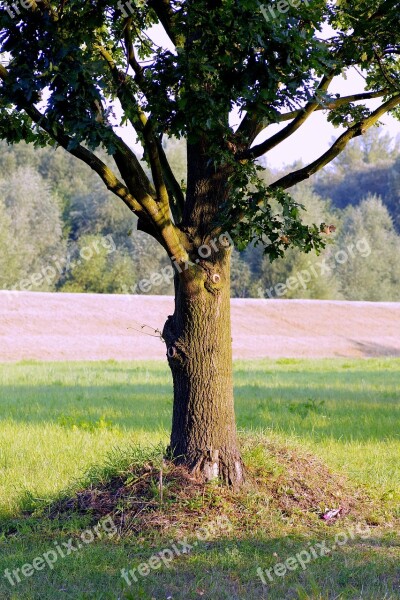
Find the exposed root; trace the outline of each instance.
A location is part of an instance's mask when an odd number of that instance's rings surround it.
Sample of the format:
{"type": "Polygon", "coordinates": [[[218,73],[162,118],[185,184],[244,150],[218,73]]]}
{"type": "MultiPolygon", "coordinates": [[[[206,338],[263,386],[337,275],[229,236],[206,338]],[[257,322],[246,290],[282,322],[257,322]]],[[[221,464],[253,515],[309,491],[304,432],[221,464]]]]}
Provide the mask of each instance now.
{"type": "Polygon", "coordinates": [[[239,452],[237,451],[226,451],[222,449],[220,450],[210,450],[206,453],[198,454],[190,460],[183,456],[179,456],[173,461],[179,465],[187,465],[191,473],[198,479],[207,482],[220,481],[236,490],[240,488],[245,482],[245,468],[239,452]]]}

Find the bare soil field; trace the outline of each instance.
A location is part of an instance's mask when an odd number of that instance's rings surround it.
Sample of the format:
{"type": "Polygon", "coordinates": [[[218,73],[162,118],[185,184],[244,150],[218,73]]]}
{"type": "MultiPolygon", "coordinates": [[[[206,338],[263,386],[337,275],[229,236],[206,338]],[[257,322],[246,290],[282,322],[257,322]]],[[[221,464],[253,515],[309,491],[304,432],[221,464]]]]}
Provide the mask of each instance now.
{"type": "MultiPolygon", "coordinates": [[[[165,296],[108,295],[24,292],[0,292],[0,362],[27,360],[48,361],[125,360],[164,359],[165,347],[159,333],[167,317],[173,310],[173,298],[165,296]]],[[[400,356],[400,303],[340,302],[336,301],[232,299],[232,327],[233,355],[235,359],[270,358],[286,357],[291,358],[400,356]]]]}

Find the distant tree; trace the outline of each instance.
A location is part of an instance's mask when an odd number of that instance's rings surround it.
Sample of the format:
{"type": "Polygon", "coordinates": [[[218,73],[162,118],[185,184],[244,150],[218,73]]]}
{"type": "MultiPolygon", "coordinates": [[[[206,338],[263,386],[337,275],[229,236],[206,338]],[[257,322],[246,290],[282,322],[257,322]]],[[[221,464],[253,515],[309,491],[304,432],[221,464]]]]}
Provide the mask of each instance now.
{"type": "MultiPolygon", "coordinates": [[[[340,298],[338,281],[334,273],[321,268],[321,263],[325,260],[329,260],[333,245],[328,245],[327,248],[318,253],[313,251],[306,255],[297,249],[289,247],[284,258],[279,258],[271,263],[267,257],[263,258],[259,267],[257,284],[252,285],[252,292],[259,297],[272,298],[305,298],[328,299],[340,298]]],[[[295,187],[293,197],[304,206],[305,210],[303,216],[304,223],[323,222],[332,224],[339,228],[340,214],[332,210],[329,203],[313,193],[310,183],[303,183],[295,187]]]]}
{"type": "MultiPolygon", "coordinates": [[[[70,226],[70,237],[73,242],[79,240],[82,236],[93,235],[106,236],[111,235],[118,249],[116,256],[123,255],[125,263],[131,261],[130,269],[125,269],[127,276],[122,288],[118,283],[116,289],[131,293],[143,293],[137,284],[142,281],[146,281],[153,273],[159,272],[170,263],[162,248],[153,238],[142,232],[136,232],[132,235],[137,224],[137,220],[123,203],[117,203],[115,196],[110,196],[96,179],[91,190],[71,198],[69,202],[65,217],[70,226]],[[135,277],[131,280],[128,275],[135,272],[135,277]]],[[[158,278],[157,285],[152,285],[148,293],[155,294],[173,293],[173,278],[158,278]]],[[[98,284],[98,291],[102,292],[104,287],[99,279],[98,284]]],[[[93,280],[92,287],[96,284],[93,280]]],[[[143,289],[147,289],[144,284],[143,289]]]]}
{"type": "MultiPolygon", "coordinates": [[[[84,163],[79,162],[61,148],[47,147],[36,147],[32,144],[27,144],[23,142],[9,145],[0,140],[0,168],[5,181],[8,176],[21,166],[30,167],[34,172],[38,172],[44,179],[48,188],[58,195],[63,207],[68,203],[69,199],[79,194],[88,193],[98,179],[91,169],[84,163]]],[[[110,192],[108,197],[114,197],[110,192]]]]}
{"type": "Polygon", "coordinates": [[[31,168],[22,167],[15,170],[7,179],[0,179],[0,204],[4,219],[1,236],[3,248],[3,260],[6,264],[1,272],[0,286],[4,288],[30,289],[46,291],[54,290],[61,272],[55,268],[51,275],[43,271],[48,263],[65,258],[65,244],[63,240],[61,207],[59,200],[50,190],[41,176],[31,168]],[[32,275],[37,276],[32,284],[32,275]]]}
{"type": "Polygon", "coordinates": [[[400,236],[396,234],[391,217],[380,199],[371,195],[356,207],[348,207],[345,213],[342,225],[337,240],[337,247],[342,250],[347,257],[342,263],[337,263],[335,271],[340,283],[340,290],[345,298],[350,300],[383,301],[400,301],[400,236]]]}
{"type": "Polygon", "coordinates": [[[234,297],[238,297],[242,298],[247,297],[251,294],[252,273],[249,265],[239,252],[238,253],[235,249],[232,254],[231,271],[231,295],[234,297]]]}
{"type": "MultiPolygon", "coordinates": [[[[141,231],[131,235],[137,225],[137,217],[106,188],[96,175],[86,164],[79,162],[61,149],[55,152],[53,148],[36,148],[32,145],[22,143],[10,146],[1,141],[0,165],[4,185],[8,188],[13,185],[15,174],[21,164],[31,168],[32,173],[39,173],[43,178],[43,186],[59,199],[59,206],[62,210],[62,226],[65,251],[62,259],[63,267],[67,254],[76,254],[76,242],[81,236],[94,235],[106,236],[111,234],[118,249],[116,256],[123,254],[125,263],[130,260],[133,264],[123,270],[128,275],[123,287],[131,293],[135,289],[136,281],[144,280],[152,273],[159,272],[168,265],[168,258],[160,245],[151,237],[141,231]],[[135,273],[135,277],[131,279],[131,273],[135,273]]],[[[16,272],[15,264],[12,264],[10,250],[14,243],[21,248],[22,242],[18,237],[9,244],[5,244],[7,261],[2,272],[2,286],[10,285],[14,280],[12,274],[16,272]]],[[[173,293],[173,284],[170,277],[165,277],[150,289],[152,294],[173,293]]],[[[93,280],[90,287],[91,291],[103,292],[106,287],[99,279],[97,286],[93,280]]],[[[81,293],[86,289],[75,282],[73,288],[81,293]]],[[[177,156],[182,158],[182,149],[176,142],[173,147],[177,146],[177,156]]],[[[66,285],[64,273],[57,289],[66,285]]],[[[29,256],[21,257],[26,263],[29,272],[29,256]]],[[[36,251],[32,246],[31,254],[40,254],[40,249],[36,251]]],[[[104,159],[110,160],[105,152],[100,152],[104,159]]],[[[68,286],[72,286],[70,273],[68,273],[68,286]]],[[[6,239],[6,228],[2,240],[6,239]]],[[[135,293],[142,293],[137,287],[135,293]]],[[[121,291],[118,284],[115,289],[121,291]]],[[[51,280],[57,282],[58,277],[51,280]]]]}
{"type": "Polygon", "coordinates": [[[11,289],[25,273],[20,272],[21,267],[19,257],[17,251],[17,242],[13,236],[11,216],[8,212],[4,201],[0,199],[0,289],[11,289]]]}
{"type": "Polygon", "coordinates": [[[336,207],[343,208],[349,205],[357,205],[370,194],[380,196],[383,202],[387,207],[399,232],[400,230],[400,188],[398,184],[400,168],[400,151],[398,141],[393,140],[389,134],[382,134],[378,128],[374,128],[365,133],[363,137],[354,141],[348,145],[327,170],[317,177],[313,187],[317,193],[326,198],[330,198],[336,207]]]}
{"type": "Polygon", "coordinates": [[[392,218],[397,231],[400,235],[400,153],[390,168],[390,180],[388,194],[389,195],[384,198],[384,202],[388,209],[392,218]]]}
{"type": "Polygon", "coordinates": [[[117,248],[111,235],[106,237],[99,235],[82,235],[79,239],[69,261],[65,276],[65,281],[61,287],[61,291],[68,292],[120,293],[124,290],[124,285],[127,281],[134,282],[136,274],[133,262],[127,253],[117,248]]]}

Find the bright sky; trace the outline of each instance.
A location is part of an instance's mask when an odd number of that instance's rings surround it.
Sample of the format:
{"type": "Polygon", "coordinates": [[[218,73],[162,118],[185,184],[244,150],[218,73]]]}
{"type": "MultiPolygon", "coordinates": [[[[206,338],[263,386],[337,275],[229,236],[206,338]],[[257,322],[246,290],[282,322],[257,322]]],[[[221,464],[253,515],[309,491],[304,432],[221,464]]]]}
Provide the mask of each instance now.
{"type": "MultiPolygon", "coordinates": [[[[333,138],[339,137],[344,130],[343,128],[336,128],[327,122],[325,113],[321,111],[311,116],[307,122],[293,135],[266,155],[267,165],[273,168],[279,168],[285,165],[289,165],[300,159],[306,164],[316,159],[330,147],[333,138]]],[[[338,93],[344,96],[364,92],[364,82],[362,77],[353,69],[347,73],[347,79],[341,76],[334,79],[330,88],[330,93],[338,93]]],[[[158,45],[172,49],[171,42],[161,26],[154,26],[147,33],[158,45]]],[[[393,138],[400,134],[400,122],[390,116],[386,116],[381,120],[384,125],[381,129],[390,133],[393,138]]],[[[259,143],[277,132],[287,124],[287,122],[280,125],[272,125],[259,136],[255,143],[259,143]]],[[[136,137],[134,131],[127,126],[118,131],[127,143],[134,146],[136,137]]],[[[374,109],[380,105],[379,99],[365,103],[374,109]]],[[[141,146],[135,146],[136,151],[141,155],[141,146]]],[[[231,122],[235,123],[236,115],[231,115],[231,122]]]]}
{"type": "MultiPolygon", "coordinates": [[[[317,158],[330,147],[332,138],[337,138],[345,130],[341,128],[336,128],[326,121],[327,114],[321,111],[311,116],[307,122],[292,136],[267,154],[267,164],[271,167],[280,167],[294,162],[300,159],[307,164],[317,158]]],[[[339,93],[344,96],[364,91],[363,78],[353,70],[348,76],[347,81],[342,77],[335,78],[330,89],[331,93],[339,93]]],[[[381,127],[382,132],[389,132],[392,137],[396,137],[400,132],[400,122],[387,114],[381,121],[385,125],[381,127]]],[[[256,141],[261,141],[272,135],[281,129],[283,125],[277,126],[273,125],[268,128],[268,132],[263,132],[256,141]]],[[[377,99],[366,103],[369,107],[377,108],[381,102],[377,99]]]]}

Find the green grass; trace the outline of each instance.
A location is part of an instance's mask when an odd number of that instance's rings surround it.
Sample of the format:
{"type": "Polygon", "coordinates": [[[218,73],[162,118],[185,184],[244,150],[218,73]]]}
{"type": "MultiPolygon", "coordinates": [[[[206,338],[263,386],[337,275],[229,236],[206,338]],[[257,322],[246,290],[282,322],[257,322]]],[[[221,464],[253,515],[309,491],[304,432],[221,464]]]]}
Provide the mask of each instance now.
{"type": "MultiPolygon", "coordinates": [[[[177,559],[170,568],[157,569],[129,589],[120,578],[120,569],[137,565],[152,554],[170,545],[171,537],[160,535],[104,538],[57,562],[55,568],[39,571],[12,588],[2,574],[5,568],[20,567],[53,547],[53,542],[79,536],[87,521],[73,514],[69,521],[50,521],[39,516],[25,518],[21,512],[35,509],[45,501],[51,501],[68,488],[73,490],[90,466],[103,467],[112,448],[129,451],[137,444],[144,448],[167,442],[172,410],[172,395],[169,371],[163,363],[73,363],[45,364],[29,362],[1,366],[0,409],[0,598],[16,600],[154,598],[158,600],[199,598],[296,599],[354,598],[385,599],[400,598],[398,519],[400,515],[400,359],[313,361],[289,360],[241,362],[235,363],[235,393],[238,424],[245,438],[268,439],[314,453],[335,471],[346,474],[352,483],[366,490],[375,503],[370,507],[369,522],[379,524],[368,539],[356,539],[329,556],[313,561],[307,569],[294,571],[263,586],[256,574],[257,567],[268,568],[341,529],[339,523],[332,530],[320,521],[311,526],[268,510],[257,523],[257,504],[248,499],[241,523],[229,536],[202,544],[191,554],[177,559]]],[[[256,452],[247,460],[260,460],[256,452]]]]}

